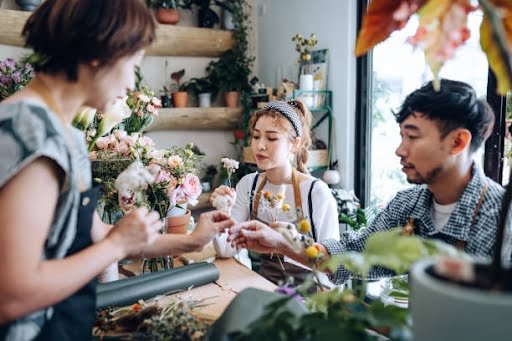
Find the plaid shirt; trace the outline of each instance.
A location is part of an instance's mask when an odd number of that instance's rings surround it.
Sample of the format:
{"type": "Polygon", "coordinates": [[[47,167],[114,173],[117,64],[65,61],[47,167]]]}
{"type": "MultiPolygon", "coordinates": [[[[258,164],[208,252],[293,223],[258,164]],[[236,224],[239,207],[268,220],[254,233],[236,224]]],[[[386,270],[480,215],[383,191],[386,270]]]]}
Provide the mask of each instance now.
{"type": "MultiPolygon", "coordinates": [[[[363,252],[367,237],[373,233],[405,225],[408,218],[413,218],[416,226],[414,233],[419,236],[429,238],[439,239],[453,245],[458,240],[467,241],[465,251],[472,255],[488,257],[492,256],[501,205],[504,192],[504,188],[484,175],[482,170],[477,165],[473,165],[473,175],[463,194],[459,200],[447,223],[440,232],[436,231],[432,219],[433,196],[426,185],[419,185],[400,192],[396,196],[380,214],[365,228],[359,231],[346,230],[340,241],[330,240],[325,240],[321,243],[326,247],[330,255],[340,254],[349,251],[363,252]],[[488,183],[488,189],[473,226],[471,226],[474,212],[480,198],[484,183],[488,183]]],[[[330,280],[338,284],[348,279],[351,273],[340,266],[336,272],[330,276],[330,280]]],[[[368,277],[372,279],[392,275],[391,271],[376,267],[371,270],[368,277]]],[[[506,247],[507,253],[510,248],[506,247]]]]}

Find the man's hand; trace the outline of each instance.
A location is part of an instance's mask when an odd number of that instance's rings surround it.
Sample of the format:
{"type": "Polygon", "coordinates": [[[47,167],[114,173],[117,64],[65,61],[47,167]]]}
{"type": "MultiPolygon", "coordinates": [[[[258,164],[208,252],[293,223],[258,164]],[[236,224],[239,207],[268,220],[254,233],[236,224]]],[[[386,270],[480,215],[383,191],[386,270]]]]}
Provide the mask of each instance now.
{"type": "Polygon", "coordinates": [[[230,229],[228,240],[234,248],[247,248],[262,253],[270,253],[274,252],[283,254],[282,249],[287,246],[287,242],[281,234],[269,226],[259,221],[254,220],[237,224],[230,229]]]}
{"type": "Polygon", "coordinates": [[[195,243],[197,243],[198,248],[201,248],[210,241],[218,234],[223,232],[227,229],[231,227],[236,222],[227,215],[227,214],[221,211],[212,211],[201,214],[201,215],[197,224],[190,236],[195,243]]]}

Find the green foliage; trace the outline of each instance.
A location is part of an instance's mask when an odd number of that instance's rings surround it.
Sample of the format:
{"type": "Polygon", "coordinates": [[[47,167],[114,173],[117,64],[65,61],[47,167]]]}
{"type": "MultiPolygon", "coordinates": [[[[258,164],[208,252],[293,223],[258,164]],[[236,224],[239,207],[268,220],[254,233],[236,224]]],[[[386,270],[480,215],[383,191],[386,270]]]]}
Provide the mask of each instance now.
{"type": "Polygon", "coordinates": [[[374,233],[368,237],[363,253],[350,252],[340,255],[334,256],[329,260],[324,263],[324,267],[334,272],[339,266],[343,266],[348,270],[361,276],[366,277],[371,268],[377,266],[381,266],[394,271],[398,274],[402,274],[407,271],[414,262],[422,258],[442,254],[454,256],[464,256],[464,254],[452,246],[442,242],[433,240],[428,240],[415,236],[408,236],[402,235],[402,228],[396,228],[386,231],[381,231],[374,233]]]}
{"type": "Polygon", "coordinates": [[[182,0],[182,4],[181,7],[185,9],[192,9],[192,5],[196,5],[198,8],[198,19],[200,27],[205,27],[212,28],[215,24],[219,23],[220,19],[218,15],[215,11],[209,7],[215,3],[211,0],[182,0]]]}
{"type": "Polygon", "coordinates": [[[182,1],[178,0],[146,0],[146,3],[148,7],[153,8],[159,8],[174,9],[183,8],[183,4],[182,1]]]}
{"type": "Polygon", "coordinates": [[[370,340],[375,338],[368,330],[386,331],[396,339],[404,339],[407,334],[407,311],[394,306],[385,306],[380,300],[369,304],[355,298],[353,294],[347,291],[332,290],[315,294],[307,299],[309,313],[299,314],[286,308],[287,301],[295,298],[285,297],[276,301],[266,307],[264,314],[250,325],[247,331],[232,338],[234,340],[308,340],[370,340]]]}
{"type": "Polygon", "coordinates": [[[212,82],[217,83],[222,91],[253,91],[249,81],[249,77],[251,73],[254,58],[248,56],[247,52],[248,48],[248,34],[250,22],[249,15],[250,7],[246,0],[230,0],[228,5],[224,1],[222,6],[229,6],[232,10],[235,29],[234,33],[236,44],[232,49],[228,50],[222,54],[219,60],[210,62],[207,68],[207,72],[212,82]]]}
{"type": "Polygon", "coordinates": [[[219,88],[216,85],[209,77],[203,77],[201,78],[193,78],[186,83],[186,90],[191,93],[197,96],[202,93],[211,93],[213,99],[217,96],[219,88]]]}
{"type": "Polygon", "coordinates": [[[355,218],[350,217],[349,215],[345,213],[341,213],[339,216],[339,221],[340,223],[344,223],[350,226],[355,231],[360,229],[366,226],[367,225],[367,221],[364,209],[358,208],[355,214],[355,218]]]}

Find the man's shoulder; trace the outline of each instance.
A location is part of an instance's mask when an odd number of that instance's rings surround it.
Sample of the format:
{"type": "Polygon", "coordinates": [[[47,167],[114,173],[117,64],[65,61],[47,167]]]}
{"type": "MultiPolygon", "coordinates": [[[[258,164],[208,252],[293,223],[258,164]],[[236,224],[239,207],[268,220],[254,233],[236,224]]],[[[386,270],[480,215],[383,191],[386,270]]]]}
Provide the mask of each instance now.
{"type": "Polygon", "coordinates": [[[500,209],[505,191],[505,188],[498,183],[493,180],[489,178],[486,178],[488,186],[488,188],[487,193],[485,197],[485,201],[486,205],[490,208],[495,207],[496,209],[500,209]]]}

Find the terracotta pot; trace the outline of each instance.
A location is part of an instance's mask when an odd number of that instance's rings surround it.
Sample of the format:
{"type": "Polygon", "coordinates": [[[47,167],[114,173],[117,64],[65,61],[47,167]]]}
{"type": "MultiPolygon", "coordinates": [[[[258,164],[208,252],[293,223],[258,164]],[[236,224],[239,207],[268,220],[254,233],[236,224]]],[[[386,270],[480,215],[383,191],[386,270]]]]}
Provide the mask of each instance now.
{"type": "Polygon", "coordinates": [[[184,215],[180,216],[167,217],[167,233],[174,234],[186,234],[191,214],[191,210],[187,210],[187,211],[184,215]]]}
{"type": "Polygon", "coordinates": [[[179,22],[180,16],[179,11],[176,9],[158,8],[155,13],[155,17],[158,22],[162,24],[167,24],[174,25],[179,22]]]}
{"type": "Polygon", "coordinates": [[[231,108],[235,108],[239,105],[238,104],[240,97],[240,92],[236,91],[228,91],[230,92],[225,92],[224,95],[225,102],[227,107],[231,108]]]}
{"type": "Polygon", "coordinates": [[[188,103],[188,93],[183,91],[179,91],[172,94],[172,95],[174,106],[178,108],[187,107],[188,103]]]}

